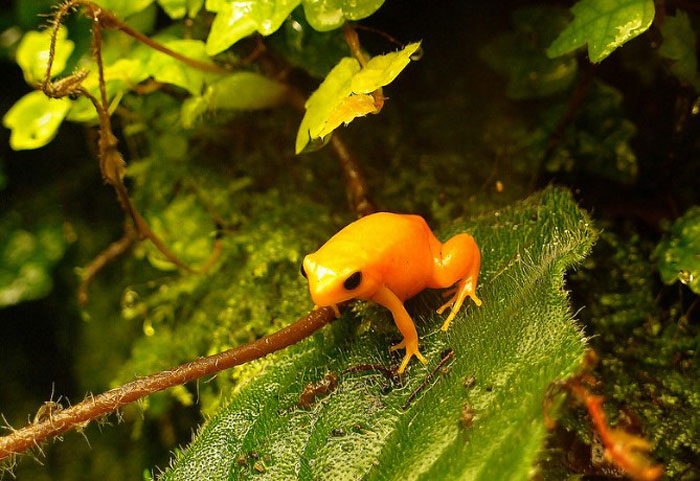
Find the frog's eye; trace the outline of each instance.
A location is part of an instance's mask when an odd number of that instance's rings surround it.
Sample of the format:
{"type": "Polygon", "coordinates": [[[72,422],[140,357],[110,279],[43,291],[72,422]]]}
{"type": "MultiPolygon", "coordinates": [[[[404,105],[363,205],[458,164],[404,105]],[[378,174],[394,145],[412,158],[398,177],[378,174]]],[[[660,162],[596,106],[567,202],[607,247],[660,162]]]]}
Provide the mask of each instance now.
{"type": "Polygon", "coordinates": [[[306,272],[304,268],[303,261],[300,267],[300,269],[301,275],[305,278],[307,278],[307,276],[306,272]]]}
{"type": "Polygon", "coordinates": [[[346,290],[352,290],[356,288],[360,285],[362,278],[362,273],[359,271],[354,273],[345,280],[343,284],[346,290]]]}

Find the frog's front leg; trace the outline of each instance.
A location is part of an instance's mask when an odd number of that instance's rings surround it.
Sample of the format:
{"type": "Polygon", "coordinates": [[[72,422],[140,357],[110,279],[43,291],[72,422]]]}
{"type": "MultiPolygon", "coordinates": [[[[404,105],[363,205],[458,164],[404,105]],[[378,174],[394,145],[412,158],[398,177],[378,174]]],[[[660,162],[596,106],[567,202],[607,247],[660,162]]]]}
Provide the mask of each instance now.
{"type": "Polygon", "coordinates": [[[410,316],[407,312],[401,300],[389,289],[383,285],[371,300],[385,307],[391,311],[395,324],[404,337],[403,341],[389,349],[392,351],[403,348],[407,350],[398,371],[399,374],[403,373],[411,358],[414,354],[423,364],[428,362],[421,354],[418,349],[418,336],[413,322],[410,316]]]}

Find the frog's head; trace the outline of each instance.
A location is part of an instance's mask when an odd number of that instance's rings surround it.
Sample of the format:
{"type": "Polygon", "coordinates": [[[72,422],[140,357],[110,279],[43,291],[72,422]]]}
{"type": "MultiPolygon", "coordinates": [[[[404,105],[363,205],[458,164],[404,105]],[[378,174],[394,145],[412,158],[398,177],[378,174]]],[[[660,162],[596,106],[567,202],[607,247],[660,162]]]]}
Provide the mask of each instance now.
{"type": "Polygon", "coordinates": [[[301,271],[302,275],[307,278],[312,299],[317,306],[331,306],[350,299],[358,298],[367,299],[372,297],[377,291],[381,283],[373,273],[373,270],[361,256],[328,256],[320,251],[306,256],[302,262],[301,271]]]}

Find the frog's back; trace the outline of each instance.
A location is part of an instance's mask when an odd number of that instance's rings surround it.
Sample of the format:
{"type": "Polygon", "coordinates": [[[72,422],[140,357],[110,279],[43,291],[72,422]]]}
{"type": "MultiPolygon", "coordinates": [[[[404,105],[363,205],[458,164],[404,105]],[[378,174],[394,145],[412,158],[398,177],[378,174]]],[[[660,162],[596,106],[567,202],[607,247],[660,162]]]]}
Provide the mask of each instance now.
{"type": "Polygon", "coordinates": [[[430,277],[433,263],[432,250],[433,243],[437,241],[423,218],[416,215],[398,214],[382,212],[366,216],[348,225],[335,235],[315,254],[320,263],[329,267],[340,261],[341,265],[361,266],[382,277],[382,281],[398,296],[402,299],[410,297],[424,288],[424,280],[430,277]]]}
{"type": "Polygon", "coordinates": [[[397,249],[401,250],[404,246],[420,244],[431,231],[423,218],[417,215],[400,214],[385,212],[379,212],[364,217],[348,225],[331,238],[328,243],[349,248],[353,246],[357,249],[366,249],[371,250],[378,254],[397,249]]]}

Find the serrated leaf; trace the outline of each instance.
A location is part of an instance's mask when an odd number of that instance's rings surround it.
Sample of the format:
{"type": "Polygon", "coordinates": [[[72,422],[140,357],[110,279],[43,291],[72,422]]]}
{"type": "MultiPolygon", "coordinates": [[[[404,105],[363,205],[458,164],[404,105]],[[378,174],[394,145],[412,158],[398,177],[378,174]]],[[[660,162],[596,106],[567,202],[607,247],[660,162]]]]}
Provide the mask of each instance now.
{"type": "Polygon", "coordinates": [[[294,9],[298,6],[301,0],[220,0],[216,2],[208,1],[207,8],[217,12],[206,43],[206,53],[211,56],[223,51],[241,39],[257,31],[263,35],[269,35],[277,30],[294,9]]]}
{"type": "Polygon", "coordinates": [[[597,63],[604,59],[617,48],[647,30],[653,21],[655,9],[653,0],[580,0],[571,8],[574,18],[570,24],[548,48],[547,53],[550,57],[556,57],[573,51],[587,44],[590,62],[597,63]]]}
{"type": "Polygon", "coordinates": [[[372,316],[373,329],[358,327],[359,320],[347,315],[312,338],[262,361],[262,373],[234,393],[232,401],[211,418],[189,447],[175,458],[170,469],[160,478],[164,481],[250,479],[268,480],[321,479],[346,480],[527,480],[545,438],[541,402],[549,383],[571,374],[580,361],[584,347],[582,334],[572,320],[562,283],[564,271],[587,254],[596,236],[587,215],[577,208],[570,194],[561,190],[549,189],[517,205],[443,230],[442,239],[466,230],[474,234],[482,250],[481,309],[472,305],[463,310],[447,334],[438,331],[443,319],[433,311],[442,301],[435,292],[424,293],[407,306],[418,326],[423,354],[429,359],[428,367],[414,361],[400,384],[390,382],[376,371],[347,372],[346,368],[362,364],[396,365],[401,357],[388,352],[387,346],[400,336],[381,332],[396,332],[382,309],[359,309],[372,316]],[[306,383],[318,381],[331,370],[339,377],[337,388],[305,410],[297,404],[306,383]],[[446,348],[454,349],[454,360],[403,410],[408,397],[434,367],[446,348]],[[474,410],[473,423],[459,421],[464,409],[474,410]],[[253,451],[263,463],[257,470],[248,456],[253,451]],[[465,389],[463,381],[474,375],[476,386],[465,389]]]}
{"type": "Polygon", "coordinates": [[[662,280],[667,284],[672,284],[678,280],[685,284],[696,294],[700,294],[700,206],[693,206],[681,217],[673,223],[668,233],[659,244],[655,250],[654,257],[658,259],[659,269],[662,280]]]}
{"type": "Polygon", "coordinates": [[[371,15],[382,6],[385,0],[303,0],[304,13],[310,25],[315,29],[319,31],[328,31],[341,27],[347,20],[356,21],[367,17],[371,15]]]}
{"type": "Polygon", "coordinates": [[[331,117],[344,117],[338,114],[338,110],[349,96],[360,94],[367,94],[390,83],[408,64],[411,56],[419,47],[421,43],[414,43],[406,46],[403,50],[371,58],[365,68],[361,69],[358,61],[353,58],[343,58],[331,71],[318,88],[306,102],[306,112],[298,130],[296,142],[296,154],[300,153],[306,149],[310,142],[321,141],[334,129],[326,127],[331,117]]]}
{"type": "Polygon", "coordinates": [[[224,110],[257,110],[271,107],[279,104],[285,97],[286,89],[283,85],[254,72],[238,72],[228,76],[224,77],[208,86],[204,94],[187,99],[183,105],[182,114],[183,125],[187,128],[192,127],[198,118],[207,111],[224,110]]]}
{"type": "Polygon", "coordinates": [[[698,72],[695,32],[692,29],[688,15],[683,10],[677,10],[676,16],[666,16],[663,24],[661,28],[661,33],[663,38],[663,42],[658,50],[660,55],[673,61],[671,68],[672,73],[680,80],[693,86],[698,91],[700,91],[700,76],[698,72]]]}
{"type": "Polygon", "coordinates": [[[17,150],[37,149],[49,143],[55,136],[59,127],[71,106],[71,101],[66,98],[58,99],[49,99],[40,91],[34,91],[25,95],[17,101],[3,117],[3,125],[11,130],[10,145],[12,149],[17,150]]]}
{"type": "MultiPolygon", "coordinates": [[[[49,52],[52,29],[47,29],[40,32],[36,31],[29,31],[23,37],[17,49],[16,58],[18,65],[22,68],[25,79],[29,84],[37,84],[43,81],[47,66],[49,57],[49,52]]],[[[57,33],[54,60],[51,73],[52,77],[61,73],[65,68],[67,59],[73,51],[75,43],[67,39],[67,29],[61,25],[57,33]]]]}
{"type": "Polygon", "coordinates": [[[369,60],[364,68],[351,79],[351,93],[370,93],[379,88],[392,82],[405,67],[409,64],[411,57],[420,47],[420,41],[407,45],[404,49],[387,54],[373,57],[369,60]]]}

